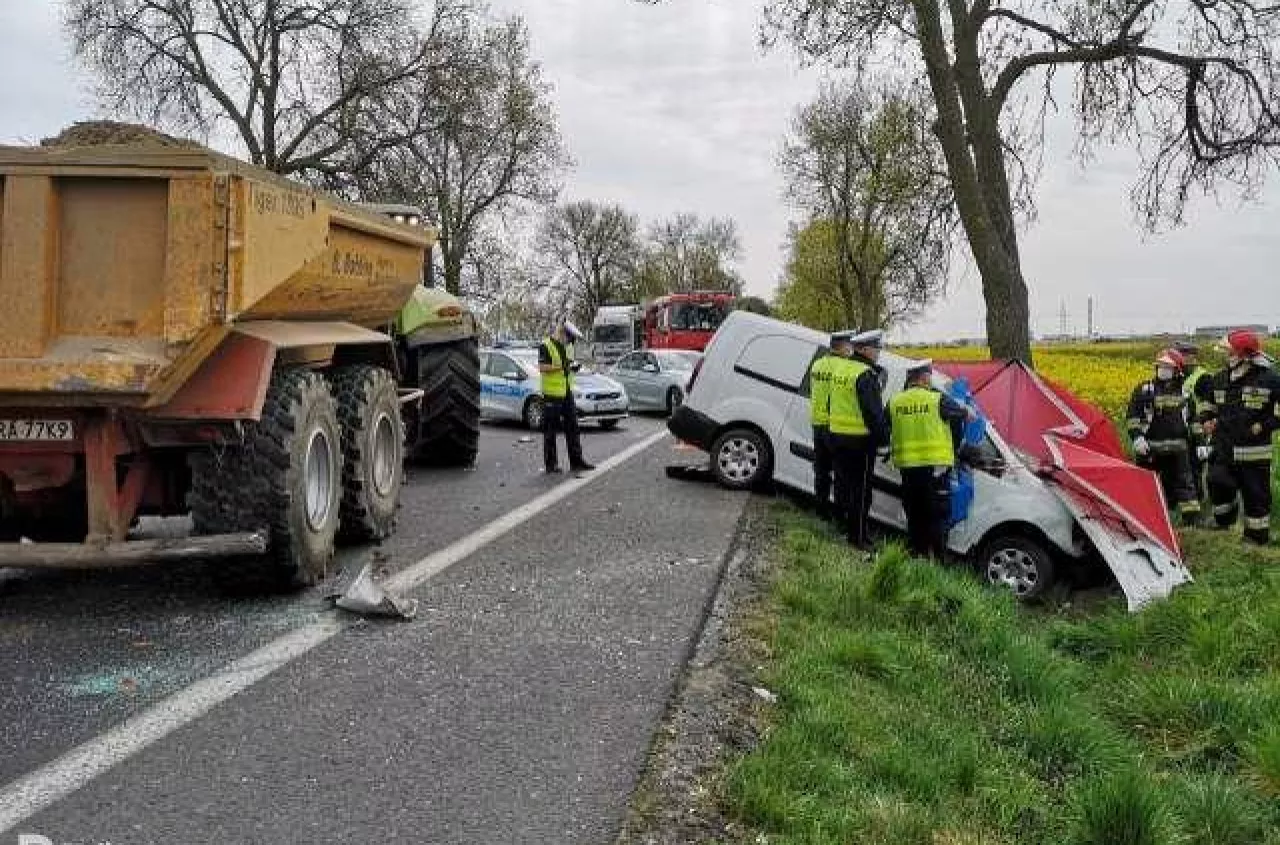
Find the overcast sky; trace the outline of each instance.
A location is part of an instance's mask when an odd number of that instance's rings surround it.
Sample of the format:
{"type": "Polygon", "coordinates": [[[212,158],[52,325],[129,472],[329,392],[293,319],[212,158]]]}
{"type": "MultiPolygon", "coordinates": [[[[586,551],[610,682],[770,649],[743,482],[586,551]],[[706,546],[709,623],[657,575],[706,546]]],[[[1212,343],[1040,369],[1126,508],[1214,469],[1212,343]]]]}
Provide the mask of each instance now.
{"type": "MultiPolygon", "coordinates": [[[[647,220],[685,211],[737,219],[746,253],[740,267],[750,292],[769,298],[781,274],[786,224],[798,215],[783,202],[775,161],[793,111],[815,93],[820,73],[803,71],[785,50],[763,55],[756,42],[760,5],[754,0],[671,0],[654,7],[623,0],[490,0],[498,11],[522,13],[530,25],[534,48],[551,83],[564,137],[577,164],[567,181],[566,197],[620,202],[647,220]]],[[[1190,211],[1192,226],[1147,239],[1134,223],[1127,196],[1135,168],[1126,154],[1113,151],[1085,171],[1069,156],[1072,139],[1066,131],[1051,140],[1038,194],[1040,217],[1022,236],[1024,267],[1032,292],[1033,328],[1039,333],[1056,333],[1064,300],[1073,330],[1084,331],[1087,297],[1096,298],[1096,325],[1101,331],[1178,330],[1208,323],[1280,323],[1280,219],[1280,179],[1273,180],[1259,204],[1198,202],[1190,211]]],[[[0,0],[0,142],[31,142],[95,111],[82,78],[68,59],[54,0],[0,0]]],[[[902,339],[926,339],[982,334],[983,310],[976,272],[958,272],[949,296],[916,325],[895,333],[902,339]]]]}

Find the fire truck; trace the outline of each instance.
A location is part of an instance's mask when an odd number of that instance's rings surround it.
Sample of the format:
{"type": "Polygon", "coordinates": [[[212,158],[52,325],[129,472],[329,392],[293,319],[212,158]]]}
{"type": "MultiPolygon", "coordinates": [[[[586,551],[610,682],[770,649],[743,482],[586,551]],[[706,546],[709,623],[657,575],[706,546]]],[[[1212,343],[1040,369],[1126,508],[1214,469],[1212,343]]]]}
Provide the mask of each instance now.
{"type": "Polygon", "coordinates": [[[697,291],[664,295],[642,305],[624,305],[602,306],[594,317],[592,333],[592,354],[597,363],[611,363],[634,349],[673,349],[702,351],[734,306],[735,295],[721,291],[697,291]]]}

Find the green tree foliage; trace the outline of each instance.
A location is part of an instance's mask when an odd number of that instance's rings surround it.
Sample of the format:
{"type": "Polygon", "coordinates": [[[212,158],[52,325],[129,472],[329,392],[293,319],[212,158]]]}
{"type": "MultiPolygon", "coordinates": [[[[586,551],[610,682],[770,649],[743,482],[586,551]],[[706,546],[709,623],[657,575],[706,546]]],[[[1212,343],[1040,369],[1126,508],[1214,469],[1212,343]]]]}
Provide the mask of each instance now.
{"type": "Polygon", "coordinates": [[[816,100],[800,109],[779,162],[792,200],[812,221],[794,236],[785,292],[788,310],[798,319],[801,313],[825,327],[888,327],[914,318],[946,288],[955,216],[951,190],[930,134],[931,112],[925,99],[905,85],[890,83],[875,86],[858,77],[849,82],[824,85],[816,100]]]}
{"type": "MultiPolygon", "coordinates": [[[[878,298],[862,299],[850,287],[840,284],[841,243],[840,227],[828,220],[817,220],[802,228],[793,227],[790,234],[789,257],[786,267],[786,278],[777,291],[774,304],[777,315],[781,318],[824,331],[882,325],[883,300],[878,298]]],[[[866,260],[871,264],[883,263],[883,249],[864,246],[866,260]]]]}

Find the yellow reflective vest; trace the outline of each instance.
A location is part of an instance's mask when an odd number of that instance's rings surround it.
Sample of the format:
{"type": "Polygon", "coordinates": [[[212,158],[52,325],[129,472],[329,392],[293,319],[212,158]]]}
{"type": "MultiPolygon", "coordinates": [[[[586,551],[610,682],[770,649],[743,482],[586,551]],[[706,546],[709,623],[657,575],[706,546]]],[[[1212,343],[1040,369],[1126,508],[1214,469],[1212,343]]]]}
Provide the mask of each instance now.
{"type": "Polygon", "coordinates": [[[871,369],[865,364],[856,360],[837,357],[831,358],[829,409],[829,431],[833,434],[851,436],[868,436],[870,432],[857,396],[856,383],[861,375],[871,369]]]}
{"type": "Polygon", "coordinates": [[[901,392],[889,402],[889,411],[891,430],[891,450],[894,463],[900,469],[926,467],[953,466],[955,461],[952,430],[940,412],[941,394],[936,391],[921,387],[911,387],[901,392]]]}
{"type": "Polygon", "coordinates": [[[572,375],[568,368],[566,360],[560,351],[560,347],[549,337],[543,339],[543,346],[546,350],[552,363],[556,368],[554,372],[541,372],[541,392],[544,397],[552,399],[562,399],[567,397],[572,389],[572,375]]]}
{"type": "Polygon", "coordinates": [[[833,363],[837,359],[833,356],[828,355],[814,361],[810,369],[810,414],[812,427],[828,427],[830,415],[829,404],[831,390],[831,378],[833,363]]]}

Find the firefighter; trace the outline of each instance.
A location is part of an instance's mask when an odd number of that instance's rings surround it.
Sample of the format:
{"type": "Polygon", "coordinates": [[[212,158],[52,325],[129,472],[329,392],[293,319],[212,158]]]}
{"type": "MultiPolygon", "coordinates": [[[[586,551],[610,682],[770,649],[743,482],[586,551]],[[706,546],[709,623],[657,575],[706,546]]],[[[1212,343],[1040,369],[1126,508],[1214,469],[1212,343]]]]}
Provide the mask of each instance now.
{"type": "Polygon", "coordinates": [[[951,472],[955,464],[957,444],[961,441],[968,412],[963,406],[931,387],[932,361],[925,360],[915,364],[906,372],[906,387],[889,402],[888,411],[892,460],[899,470],[902,481],[902,501],[907,523],[908,547],[912,554],[941,561],[944,557],[950,510],[951,472]]]}
{"type": "Polygon", "coordinates": [[[539,348],[539,368],[541,375],[541,391],[544,402],[543,430],[544,440],[544,470],[549,474],[561,472],[557,454],[557,431],[564,430],[571,471],[588,471],[596,468],[583,457],[575,400],[573,396],[573,374],[579,367],[573,360],[569,345],[582,337],[580,330],[570,321],[566,320],[557,325],[552,334],[544,338],[539,348]]]}
{"type": "Polygon", "coordinates": [[[1191,403],[1184,391],[1183,369],[1185,361],[1175,349],[1165,349],[1154,359],[1155,378],[1142,383],[1134,389],[1128,406],[1127,427],[1139,465],[1156,472],[1160,480],[1166,502],[1176,508],[1185,526],[1196,526],[1199,522],[1201,507],[1195,486],[1191,461],[1193,450],[1188,409],[1191,403]]]}
{"type": "MultiPolygon", "coordinates": [[[[830,345],[830,354],[816,358],[810,367],[810,412],[813,436],[814,466],[814,490],[819,518],[831,519],[832,465],[832,457],[828,426],[831,374],[839,359],[848,359],[853,352],[849,342],[853,332],[840,332],[831,334],[830,345]]],[[[838,507],[836,513],[842,513],[838,507]]]]}
{"type": "Polygon", "coordinates": [[[1192,342],[1181,341],[1174,344],[1174,349],[1183,357],[1184,365],[1183,393],[1188,399],[1188,417],[1190,422],[1191,438],[1189,453],[1194,484],[1198,500],[1203,502],[1205,498],[1204,479],[1205,462],[1209,449],[1199,417],[1202,405],[1206,402],[1211,402],[1212,393],[1210,373],[1199,361],[1199,347],[1192,342]]]}
{"type": "Polygon", "coordinates": [[[1261,339],[1251,331],[1239,330],[1229,333],[1223,343],[1228,357],[1226,369],[1211,376],[1211,398],[1202,404],[1200,416],[1210,443],[1207,480],[1216,526],[1223,530],[1233,525],[1239,514],[1238,495],[1243,504],[1245,539],[1260,544],[1267,544],[1270,538],[1272,435],[1280,426],[1280,376],[1275,373],[1270,359],[1262,353],[1261,339]]]}
{"type": "Polygon", "coordinates": [[[887,442],[888,431],[882,398],[881,371],[876,363],[882,346],[882,332],[877,330],[854,335],[848,340],[853,354],[848,358],[836,358],[830,381],[829,412],[829,431],[835,476],[836,510],[845,515],[848,541],[862,551],[870,551],[869,521],[874,463],[878,449],[887,442]]]}

